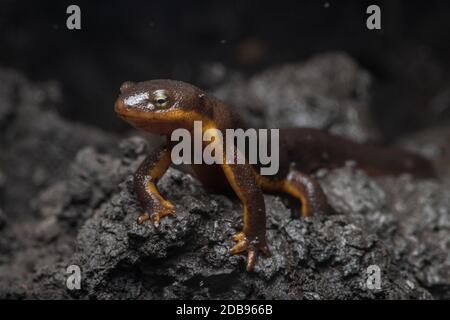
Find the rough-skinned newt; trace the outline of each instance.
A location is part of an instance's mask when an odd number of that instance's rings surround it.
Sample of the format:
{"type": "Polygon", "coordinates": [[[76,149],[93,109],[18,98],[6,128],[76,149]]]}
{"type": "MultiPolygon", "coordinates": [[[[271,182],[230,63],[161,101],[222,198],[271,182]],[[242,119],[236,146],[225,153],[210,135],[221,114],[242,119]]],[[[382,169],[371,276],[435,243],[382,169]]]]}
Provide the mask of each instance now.
{"type": "MultiPolygon", "coordinates": [[[[247,270],[252,271],[259,251],[268,256],[269,251],[266,241],[266,216],[263,192],[283,192],[301,201],[300,211],[303,217],[313,214],[324,214],[330,211],[326,196],[318,182],[308,175],[320,168],[329,168],[342,166],[348,160],[354,160],[357,166],[372,175],[409,173],[418,177],[434,177],[432,165],[424,158],[413,153],[397,149],[359,144],[345,138],[331,135],[318,129],[306,128],[288,128],[279,130],[280,165],[278,173],[272,176],[262,176],[255,169],[255,165],[247,163],[239,164],[198,164],[192,165],[194,173],[205,186],[214,188],[228,186],[236,193],[243,205],[243,229],[232,238],[238,243],[229,251],[233,254],[247,252],[247,270]]],[[[202,121],[204,128],[215,128],[222,131],[228,129],[247,128],[243,121],[225,103],[194,86],[183,82],[170,80],[152,80],[138,83],[126,82],[120,88],[121,93],[115,104],[115,110],[118,115],[135,127],[150,132],[167,136],[167,143],[149,155],[139,167],[134,176],[134,186],[136,194],[145,212],[138,218],[138,224],[150,219],[157,227],[161,218],[175,213],[175,207],[159,193],[156,184],[171,164],[171,149],[174,145],[169,138],[174,129],[184,128],[192,132],[194,121],[202,121]]]]}

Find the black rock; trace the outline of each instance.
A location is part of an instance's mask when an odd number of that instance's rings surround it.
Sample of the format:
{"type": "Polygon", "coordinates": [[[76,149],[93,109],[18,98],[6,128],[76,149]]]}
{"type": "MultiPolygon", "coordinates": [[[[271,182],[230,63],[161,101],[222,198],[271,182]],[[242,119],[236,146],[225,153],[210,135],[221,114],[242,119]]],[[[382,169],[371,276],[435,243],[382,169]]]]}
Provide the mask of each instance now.
{"type": "Polygon", "coordinates": [[[114,140],[114,136],[88,126],[67,121],[57,114],[56,109],[60,95],[58,86],[52,83],[42,84],[32,84],[15,71],[0,69],[0,80],[2,84],[0,92],[0,127],[2,131],[0,138],[0,167],[4,175],[4,182],[8,187],[4,189],[4,207],[6,214],[17,218],[30,212],[28,200],[37,192],[66,175],[67,168],[78,150],[83,146],[90,145],[108,149],[114,140]]]}
{"type": "MultiPolygon", "coordinates": [[[[391,207],[390,201],[381,185],[351,166],[327,172],[322,172],[319,178],[337,215],[301,219],[295,218],[278,197],[266,196],[268,216],[267,236],[273,256],[268,258],[260,257],[253,273],[245,273],[245,256],[232,256],[227,252],[233,243],[231,236],[241,228],[241,207],[236,199],[206,192],[193,177],[171,168],[159,183],[160,191],[177,206],[177,215],[163,219],[158,231],[150,224],[138,225],[136,219],[141,209],[132,192],[132,173],[144,156],[138,152],[132,156],[115,157],[97,154],[91,148],[79,152],[88,159],[72,167],[72,175],[81,175],[92,168],[91,159],[103,158],[106,170],[99,169],[92,173],[90,195],[101,194],[98,206],[88,218],[80,214],[78,219],[84,222],[72,240],[77,243],[74,254],[62,255],[63,263],[56,268],[39,269],[40,279],[56,291],[45,294],[68,296],[75,298],[150,298],[252,298],[321,299],[344,298],[360,299],[371,298],[431,298],[437,291],[425,289],[419,275],[429,276],[437,270],[402,258],[405,247],[415,247],[410,235],[399,231],[404,222],[391,207]],[[82,289],[76,292],[68,291],[63,285],[49,284],[49,279],[59,279],[64,265],[79,265],[82,271],[82,289]],[[371,265],[381,269],[382,279],[380,291],[367,289],[367,270],[371,265]],[[111,193],[99,193],[102,179],[110,180],[113,189],[111,193]]],[[[145,150],[145,142],[138,137],[121,142],[122,150],[145,150]]],[[[83,208],[78,195],[85,194],[84,188],[75,188],[68,207],[83,208]]],[[[40,295],[41,283],[34,279],[34,293],[40,295]]],[[[447,253],[437,246],[434,251],[441,259],[447,253]]],[[[403,186],[405,178],[393,179],[403,186]]],[[[86,206],[92,198],[82,198],[86,206]]],[[[446,285],[442,277],[437,286],[446,285]]],[[[429,204],[440,208],[441,203],[429,204]]],[[[57,223],[64,227],[63,219],[57,223]]],[[[56,241],[70,241],[63,238],[56,241]]],[[[423,252],[427,257],[431,252],[423,252]]],[[[61,212],[55,211],[57,217],[61,212]]]]}

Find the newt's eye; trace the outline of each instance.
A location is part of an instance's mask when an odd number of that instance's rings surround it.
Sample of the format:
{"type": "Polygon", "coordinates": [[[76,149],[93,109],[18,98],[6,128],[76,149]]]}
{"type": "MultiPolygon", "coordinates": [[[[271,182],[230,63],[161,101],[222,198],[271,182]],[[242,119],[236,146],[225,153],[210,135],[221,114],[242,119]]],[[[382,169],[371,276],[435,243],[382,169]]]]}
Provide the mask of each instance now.
{"type": "Polygon", "coordinates": [[[158,90],[154,92],[154,102],[157,107],[162,108],[166,107],[168,103],[169,99],[165,91],[163,90],[158,90]]]}

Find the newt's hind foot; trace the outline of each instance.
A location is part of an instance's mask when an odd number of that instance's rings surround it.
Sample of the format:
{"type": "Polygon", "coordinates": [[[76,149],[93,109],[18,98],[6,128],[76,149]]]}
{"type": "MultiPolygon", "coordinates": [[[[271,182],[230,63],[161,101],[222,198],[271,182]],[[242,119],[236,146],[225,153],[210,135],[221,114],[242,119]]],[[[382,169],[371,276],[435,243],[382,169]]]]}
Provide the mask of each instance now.
{"type": "Polygon", "coordinates": [[[266,256],[270,256],[270,252],[265,242],[257,239],[250,240],[245,236],[244,232],[239,232],[233,236],[233,240],[237,242],[237,243],[234,247],[230,249],[230,254],[235,254],[245,252],[247,252],[247,263],[246,269],[249,273],[252,271],[256,262],[257,256],[258,251],[260,251],[266,256]]]}
{"type": "Polygon", "coordinates": [[[170,216],[175,214],[175,206],[171,203],[167,201],[166,201],[157,212],[152,214],[144,213],[138,217],[137,222],[139,224],[143,224],[145,221],[150,220],[156,229],[157,228],[158,228],[160,223],[160,219],[166,216],[170,216]]]}

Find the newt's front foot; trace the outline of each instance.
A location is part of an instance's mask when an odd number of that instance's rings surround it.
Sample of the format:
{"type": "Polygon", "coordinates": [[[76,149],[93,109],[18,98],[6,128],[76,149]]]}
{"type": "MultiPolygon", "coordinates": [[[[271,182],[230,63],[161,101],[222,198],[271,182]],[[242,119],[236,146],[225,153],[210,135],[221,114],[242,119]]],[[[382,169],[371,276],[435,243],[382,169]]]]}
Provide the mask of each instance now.
{"type": "Polygon", "coordinates": [[[155,228],[158,228],[159,226],[160,219],[166,216],[170,216],[175,214],[175,206],[171,203],[169,201],[165,201],[164,205],[159,206],[156,213],[151,214],[145,213],[139,216],[137,220],[138,225],[139,224],[143,224],[143,223],[148,220],[152,220],[151,221],[155,228]]]}
{"type": "Polygon", "coordinates": [[[266,244],[265,239],[258,239],[257,237],[253,240],[251,240],[245,236],[244,232],[239,232],[233,236],[233,240],[237,242],[237,243],[234,247],[230,249],[230,254],[235,254],[247,251],[247,264],[246,269],[249,273],[252,271],[256,262],[257,256],[258,251],[260,251],[266,256],[270,256],[270,252],[266,244]]]}

